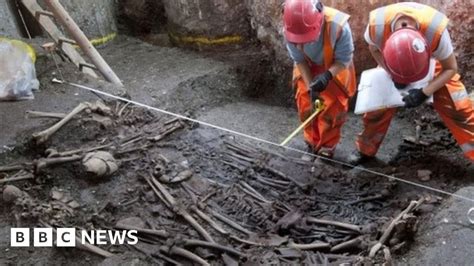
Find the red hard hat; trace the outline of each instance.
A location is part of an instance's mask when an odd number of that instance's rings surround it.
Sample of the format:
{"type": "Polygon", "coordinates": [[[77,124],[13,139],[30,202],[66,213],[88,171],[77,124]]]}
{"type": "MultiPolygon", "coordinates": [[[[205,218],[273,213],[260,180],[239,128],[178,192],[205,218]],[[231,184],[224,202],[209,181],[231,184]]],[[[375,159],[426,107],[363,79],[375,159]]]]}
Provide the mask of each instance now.
{"type": "Polygon", "coordinates": [[[316,41],[321,32],[324,14],[322,13],[323,9],[323,5],[317,0],[285,0],[283,15],[284,17],[284,22],[285,36],[288,42],[295,43],[306,43],[316,41]]]}
{"type": "Polygon", "coordinates": [[[409,28],[403,28],[394,32],[385,43],[383,50],[383,55],[386,66],[395,82],[403,84],[408,84],[423,79],[429,72],[431,53],[424,36],[419,31],[409,28]]]}

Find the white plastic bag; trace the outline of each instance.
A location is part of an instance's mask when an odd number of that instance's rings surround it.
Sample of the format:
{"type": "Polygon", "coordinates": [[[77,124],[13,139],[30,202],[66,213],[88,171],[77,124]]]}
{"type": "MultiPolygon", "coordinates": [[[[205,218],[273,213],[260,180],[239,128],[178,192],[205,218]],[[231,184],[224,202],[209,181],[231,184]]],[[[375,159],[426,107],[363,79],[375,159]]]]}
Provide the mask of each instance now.
{"type": "MultiPolygon", "coordinates": [[[[407,94],[409,89],[421,89],[427,86],[431,80],[433,80],[434,76],[436,61],[431,59],[429,72],[426,77],[416,82],[409,84],[406,89],[401,90],[397,90],[389,74],[382,68],[376,68],[367,70],[362,73],[358,89],[358,93],[356,105],[354,113],[357,114],[363,114],[369,112],[387,108],[400,107],[406,105],[402,100],[403,96],[407,94]]],[[[432,97],[427,102],[432,104],[432,97]]]]}
{"type": "Polygon", "coordinates": [[[39,82],[36,77],[35,65],[34,64],[35,56],[31,52],[31,48],[26,44],[19,41],[0,38],[0,101],[30,100],[34,98],[33,90],[39,90],[39,82]]]}

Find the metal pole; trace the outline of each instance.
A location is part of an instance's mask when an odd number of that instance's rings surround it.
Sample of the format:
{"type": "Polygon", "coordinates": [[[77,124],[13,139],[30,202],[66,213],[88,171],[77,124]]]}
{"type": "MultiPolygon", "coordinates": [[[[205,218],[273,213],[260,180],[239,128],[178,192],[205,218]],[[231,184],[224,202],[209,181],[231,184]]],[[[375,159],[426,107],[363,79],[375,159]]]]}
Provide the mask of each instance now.
{"type": "Polygon", "coordinates": [[[46,4],[57,20],[65,27],[68,32],[77,43],[82,50],[90,59],[93,63],[98,69],[107,81],[120,86],[124,86],[120,80],[107,63],[91,43],[86,36],[60,3],[58,0],[45,0],[46,4]]]}

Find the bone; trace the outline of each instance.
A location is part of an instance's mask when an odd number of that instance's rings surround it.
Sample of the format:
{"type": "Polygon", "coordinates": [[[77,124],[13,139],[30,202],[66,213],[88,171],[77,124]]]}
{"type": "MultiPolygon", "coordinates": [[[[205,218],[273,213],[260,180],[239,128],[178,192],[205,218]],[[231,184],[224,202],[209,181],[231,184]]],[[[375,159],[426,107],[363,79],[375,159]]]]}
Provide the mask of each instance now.
{"type": "Polygon", "coordinates": [[[253,158],[257,157],[254,155],[260,153],[256,150],[250,147],[247,147],[244,145],[227,141],[224,141],[224,143],[227,147],[227,148],[236,152],[249,158],[253,158]]]}
{"type": "Polygon", "coordinates": [[[205,240],[210,242],[215,243],[215,242],[208,232],[184,209],[179,209],[176,201],[174,198],[160,182],[155,179],[156,178],[150,177],[151,183],[152,183],[164,197],[160,198],[167,202],[165,205],[169,205],[173,211],[179,215],[187,221],[205,240]]]}
{"type": "Polygon", "coordinates": [[[385,263],[383,264],[386,266],[390,266],[394,265],[392,263],[392,256],[390,250],[387,246],[384,246],[383,250],[384,254],[385,263]]]}
{"type": "Polygon", "coordinates": [[[241,181],[240,184],[250,192],[254,198],[255,198],[263,203],[270,204],[272,204],[272,202],[267,200],[257,191],[251,186],[245,182],[243,181],[241,181]]]}
{"type": "Polygon", "coordinates": [[[239,231],[249,236],[252,235],[254,235],[254,233],[244,228],[238,224],[226,217],[213,210],[211,210],[213,216],[217,218],[217,219],[238,231],[239,231]]]}
{"type": "Polygon", "coordinates": [[[257,160],[250,157],[249,157],[235,153],[236,152],[226,152],[225,154],[234,159],[237,159],[237,161],[247,163],[256,164],[257,162],[257,160]]]}
{"type": "Polygon", "coordinates": [[[34,179],[34,175],[29,172],[26,172],[22,170],[20,172],[8,178],[0,179],[0,184],[8,183],[13,182],[27,180],[34,179]]]}
{"type": "Polygon", "coordinates": [[[146,181],[155,193],[155,194],[160,200],[164,205],[170,209],[173,207],[170,204],[163,196],[155,187],[152,182],[149,178],[141,176],[146,180],[146,181]]]}
{"type": "Polygon", "coordinates": [[[77,155],[74,155],[66,157],[48,158],[43,158],[36,161],[34,165],[35,171],[37,173],[41,172],[44,169],[54,165],[60,164],[77,161],[81,160],[84,156],[77,155]]]}
{"type": "Polygon", "coordinates": [[[60,152],[59,152],[55,149],[51,148],[46,150],[46,153],[47,157],[64,157],[73,155],[78,154],[82,154],[91,152],[99,150],[106,149],[112,147],[112,144],[105,144],[107,145],[102,145],[94,147],[86,148],[82,148],[68,151],[60,152]]]}
{"type": "Polygon", "coordinates": [[[419,199],[421,200],[415,201],[411,201],[408,207],[403,211],[394,219],[393,220],[384,232],[378,241],[371,249],[369,253],[369,258],[374,258],[377,253],[384,245],[389,239],[398,222],[403,219],[404,216],[413,211],[417,208],[424,202],[424,198],[419,199]]]}
{"type": "Polygon", "coordinates": [[[133,138],[122,144],[121,145],[122,148],[132,144],[138,142],[142,141],[144,137],[140,134],[133,138]]]}
{"type": "Polygon", "coordinates": [[[416,127],[416,133],[415,137],[417,142],[419,143],[419,142],[421,138],[421,127],[422,126],[418,125],[416,127]]]}
{"type": "Polygon", "coordinates": [[[4,189],[3,188],[2,197],[4,202],[8,203],[12,203],[14,202],[23,195],[24,195],[25,192],[24,192],[15,186],[11,185],[6,185],[4,189]]]}
{"type": "Polygon", "coordinates": [[[83,241],[78,237],[76,236],[75,238],[77,247],[86,251],[88,251],[94,253],[98,255],[106,258],[114,256],[113,254],[107,251],[93,245],[87,243],[85,244],[80,243],[83,241]]]}
{"type": "Polygon", "coordinates": [[[275,180],[264,178],[265,177],[255,176],[256,180],[261,183],[265,185],[267,185],[275,188],[282,189],[286,189],[290,183],[289,183],[285,186],[286,185],[279,184],[275,182],[273,181],[275,180]]]}
{"type": "Polygon", "coordinates": [[[312,217],[307,217],[307,222],[310,223],[320,224],[325,225],[329,225],[345,229],[361,234],[363,229],[361,226],[358,226],[346,223],[339,222],[335,221],[331,221],[327,220],[319,219],[312,217]]]}
{"type": "Polygon", "coordinates": [[[177,176],[172,177],[168,175],[163,175],[159,177],[159,180],[164,183],[170,184],[183,182],[184,181],[192,177],[193,176],[193,172],[190,170],[185,170],[175,175],[177,176]]]}
{"type": "Polygon", "coordinates": [[[159,134],[157,136],[148,138],[149,140],[157,142],[163,139],[167,136],[178,130],[183,128],[184,126],[179,121],[173,124],[167,125],[166,125],[161,129],[159,134]]]}
{"type": "Polygon", "coordinates": [[[290,242],[288,245],[289,248],[292,248],[302,250],[314,250],[327,249],[331,247],[332,246],[328,243],[320,242],[308,244],[297,244],[290,241],[290,242]]]}
{"type": "Polygon", "coordinates": [[[237,257],[244,257],[244,255],[240,252],[232,248],[226,247],[222,245],[207,242],[198,240],[184,240],[184,246],[187,247],[196,247],[196,246],[209,248],[221,251],[237,257]]]}
{"type": "Polygon", "coordinates": [[[353,239],[339,244],[331,248],[330,252],[333,253],[339,253],[346,250],[356,248],[360,250],[363,250],[367,249],[367,245],[364,245],[364,241],[362,237],[358,237],[358,238],[353,239]]]}
{"type": "Polygon", "coordinates": [[[193,253],[184,249],[174,246],[170,247],[172,248],[162,246],[159,250],[167,254],[172,255],[180,256],[200,265],[206,266],[210,266],[210,264],[205,261],[205,260],[193,253]]]}
{"type": "Polygon", "coordinates": [[[82,163],[86,172],[92,174],[96,177],[102,177],[111,175],[117,171],[119,166],[113,155],[108,152],[102,151],[95,151],[97,152],[92,152],[85,155],[82,161],[82,163]]]}
{"type": "Polygon", "coordinates": [[[124,105],[120,110],[118,113],[118,117],[121,117],[124,111],[131,103],[129,102],[125,104],[124,105]]]}
{"type": "Polygon", "coordinates": [[[411,144],[416,145],[424,146],[426,147],[431,145],[430,143],[422,140],[420,140],[413,136],[407,136],[403,138],[404,141],[411,144]]]}
{"type": "Polygon", "coordinates": [[[114,155],[120,156],[124,154],[137,152],[138,151],[145,151],[152,145],[146,144],[144,144],[144,145],[132,147],[128,148],[129,149],[118,150],[114,152],[114,155]]]}
{"type": "Polygon", "coordinates": [[[347,205],[353,205],[364,202],[372,201],[382,199],[385,197],[381,194],[375,194],[377,195],[367,197],[352,201],[352,202],[347,203],[347,205]]]}
{"type": "Polygon", "coordinates": [[[280,171],[273,168],[269,166],[262,166],[262,169],[266,170],[275,175],[280,177],[282,179],[287,180],[292,182],[300,188],[306,191],[307,185],[302,183],[291,177],[285,174],[280,171]]]}
{"type": "Polygon", "coordinates": [[[95,102],[97,103],[92,104],[87,102],[81,103],[77,106],[74,109],[58,122],[56,124],[49,128],[40,132],[33,134],[33,137],[38,145],[46,142],[54,134],[61,128],[70,121],[78,114],[86,110],[97,112],[108,115],[112,113],[109,107],[99,101],[95,102]]]}
{"type": "Polygon", "coordinates": [[[195,206],[194,205],[191,209],[195,214],[203,220],[207,222],[212,228],[218,232],[223,235],[229,235],[229,233],[214,221],[213,221],[211,217],[201,211],[195,206]]]}
{"type": "Polygon", "coordinates": [[[78,114],[87,109],[89,105],[86,103],[80,103],[77,107],[73,109],[73,110],[57,123],[51,127],[43,131],[33,134],[33,138],[37,141],[35,142],[39,144],[46,142],[50,137],[71,120],[78,114]]]}
{"type": "Polygon", "coordinates": [[[12,165],[2,166],[0,168],[0,172],[9,172],[21,170],[31,168],[32,164],[30,161],[29,163],[25,163],[12,165]]]}
{"type": "Polygon", "coordinates": [[[43,158],[30,162],[19,164],[7,166],[0,167],[0,172],[9,172],[19,170],[34,170],[36,174],[37,173],[44,169],[53,165],[81,160],[83,156],[76,155],[72,155],[74,156],[55,157],[51,158],[43,158]]]}
{"type": "Polygon", "coordinates": [[[67,116],[66,115],[65,113],[57,113],[49,112],[31,111],[26,111],[26,117],[27,119],[42,118],[49,118],[58,119],[62,119],[67,116]]]}
{"type": "MultiPolygon", "coordinates": [[[[275,245],[266,244],[262,243],[258,243],[253,241],[242,239],[234,235],[231,235],[230,238],[231,239],[236,241],[242,244],[251,245],[249,246],[264,247],[275,247],[275,245]]],[[[278,244],[277,246],[279,246],[278,244]]]]}
{"type": "Polygon", "coordinates": [[[245,171],[246,167],[240,166],[231,162],[226,161],[222,160],[221,161],[222,163],[226,165],[228,165],[242,172],[245,171]]]}
{"type": "Polygon", "coordinates": [[[182,266],[182,264],[158,252],[153,253],[143,248],[142,248],[138,245],[131,245],[129,247],[134,249],[139,252],[145,255],[157,265],[161,265],[163,264],[162,261],[157,260],[156,258],[158,258],[167,262],[171,264],[169,265],[182,266]]]}

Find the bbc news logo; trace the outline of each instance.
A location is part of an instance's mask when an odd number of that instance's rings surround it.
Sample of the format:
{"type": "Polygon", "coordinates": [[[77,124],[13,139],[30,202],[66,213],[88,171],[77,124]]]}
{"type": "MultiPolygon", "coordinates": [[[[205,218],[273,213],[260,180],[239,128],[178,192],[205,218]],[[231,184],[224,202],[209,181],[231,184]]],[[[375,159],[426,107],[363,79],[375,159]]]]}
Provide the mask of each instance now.
{"type": "MultiPolygon", "coordinates": [[[[31,243],[33,247],[53,247],[53,245],[57,247],[74,247],[77,245],[76,238],[76,228],[57,228],[55,233],[52,228],[33,228],[33,231],[29,228],[11,228],[11,247],[31,247],[31,243]]],[[[121,231],[109,230],[95,230],[91,231],[81,230],[77,241],[83,244],[99,245],[122,245],[126,244],[130,245],[134,245],[138,243],[137,230],[125,230],[121,231]]]]}

